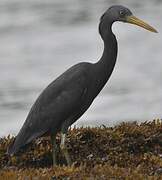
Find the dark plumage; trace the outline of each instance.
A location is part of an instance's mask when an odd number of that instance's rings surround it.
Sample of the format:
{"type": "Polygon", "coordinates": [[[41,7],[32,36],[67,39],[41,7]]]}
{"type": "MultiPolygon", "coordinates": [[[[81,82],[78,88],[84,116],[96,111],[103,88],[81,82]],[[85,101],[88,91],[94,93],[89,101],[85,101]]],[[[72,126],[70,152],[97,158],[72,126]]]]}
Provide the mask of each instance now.
{"type": "Polygon", "coordinates": [[[122,6],[112,6],[103,14],[100,20],[99,28],[99,32],[104,42],[104,50],[102,56],[98,62],[93,64],[92,63],[84,62],[75,65],[69,69],[61,75],[48,86],[41,94],[36,101],[32,107],[26,120],[23,126],[17,136],[14,142],[8,149],[8,154],[14,154],[19,151],[20,148],[29,143],[33,140],[45,134],[50,134],[52,138],[53,148],[53,163],[56,164],[55,139],[56,133],[61,132],[61,148],[69,165],[71,162],[65,144],[65,136],[67,132],[69,126],[75,122],[89,107],[95,98],[99,93],[102,89],[108,80],[114,68],[116,62],[117,52],[117,42],[114,34],[113,34],[111,29],[113,22],[120,21],[132,23],[143,27],[151,31],[156,32],[156,30],[147,24],[133,16],[130,10],[122,6]]]}

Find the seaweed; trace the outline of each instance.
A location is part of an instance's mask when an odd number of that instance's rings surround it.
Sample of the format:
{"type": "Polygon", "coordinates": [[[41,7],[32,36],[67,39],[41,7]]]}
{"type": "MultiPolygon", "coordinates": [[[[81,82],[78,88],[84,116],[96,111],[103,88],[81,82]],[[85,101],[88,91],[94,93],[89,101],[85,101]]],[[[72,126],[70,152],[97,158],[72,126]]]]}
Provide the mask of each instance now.
{"type": "MultiPolygon", "coordinates": [[[[13,141],[14,137],[10,135],[6,137],[0,138],[0,179],[67,179],[132,179],[162,179],[162,122],[160,119],[142,123],[130,122],[122,123],[114,127],[106,127],[104,126],[91,128],[89,127],[74,128],[69,130],[67,138],[67,144],[69,152],[74,163],[71,167],[66,166],[64,157],[58,148],[58,160],[60,165],[52,167],[52,162],[51,143],[49,137],[42,137],[34,141],[29,145],[25,147],[15,156],[11,157],[6,154],[7,148],[13,141]]],[[[58,133],[57,140],[58,145],[60,142],[60,136],[58,133]]]]}

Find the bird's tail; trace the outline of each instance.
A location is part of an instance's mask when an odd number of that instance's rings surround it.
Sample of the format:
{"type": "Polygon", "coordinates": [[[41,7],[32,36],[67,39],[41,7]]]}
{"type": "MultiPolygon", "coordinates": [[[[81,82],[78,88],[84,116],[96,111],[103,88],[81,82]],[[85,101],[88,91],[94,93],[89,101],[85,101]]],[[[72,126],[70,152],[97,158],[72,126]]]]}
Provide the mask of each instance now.
{"type": "Polygon", "coordinates": [[[40,132],[30,137],[29,138],[28,134],[24,134],[23,130],[22,132],[21,130],[17,136],[16,136],[14,140],[9,146],[7,150],[6,154],[11,155],[11,156],[15,154],[22,148],[27,146],[27,144],[29,144],[32,140],[37,138],[38,137],[42,136],[44,133],[40,133],[40,132]]]}
{"type": "Polygon", "coordinates": [[[6,153],[9,155],[11,155],[11,156],[17,153],[22,147],[28,143],[28,139],[27,134],[24,133],[23,129],[20,130],[20,131],[13,141],[9,146],[6,153]]]}
{"type": "Polygon", "coordinates": [[[19,150],[19,147],[15,146],[15,142],[16,138],[14,140],[9,146],[7,150],[7,154],[12,156],[13,155],[19,150]]]}

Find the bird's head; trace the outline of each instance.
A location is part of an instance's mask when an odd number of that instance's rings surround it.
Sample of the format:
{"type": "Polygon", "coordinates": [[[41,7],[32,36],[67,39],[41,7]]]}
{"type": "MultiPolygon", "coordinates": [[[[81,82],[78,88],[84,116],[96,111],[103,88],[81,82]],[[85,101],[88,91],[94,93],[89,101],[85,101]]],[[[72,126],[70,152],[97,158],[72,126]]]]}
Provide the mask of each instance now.
{"type": "Polygon", "coordinates": [[[150,31],[153,32],[157,33],[157,30],[155,29],[151,26],[145,22],[139,19],[133,15],[131,11],[127,8],[123,6],[119,6],[119,5],[117,6],[111,6],[102,16],[100,21],[102,22],[103,21],[108,21],[110,23],[114,23],[112,22],[118,21],[134,24],[150,31]]]}

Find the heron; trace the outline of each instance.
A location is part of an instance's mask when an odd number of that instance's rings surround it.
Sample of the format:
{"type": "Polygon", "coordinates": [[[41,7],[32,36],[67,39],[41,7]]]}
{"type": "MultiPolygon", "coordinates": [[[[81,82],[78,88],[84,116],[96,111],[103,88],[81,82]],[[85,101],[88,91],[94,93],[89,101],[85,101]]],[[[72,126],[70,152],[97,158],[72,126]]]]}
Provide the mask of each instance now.
{"type": "Polygon", "coordinates": [[[58,77],[44,89],[35,102],[32,107],[23,125],[18,134],[15,138],[14,142],[8,147],[8,154],[13,155],[17,153],[21,148],[28,144],[35,139],[43,136],[47,134],[51,137],[52,147],[52,153],[53,165],[57,165],[57,159],[56,157],[57,151],[56,136],[59,132],[61,137],[60,147],[61,151],[65,158],[68,165],[72,164],[71,158],[68,152],[68,149],[66,144],[66,140],[68,128],[84,114],[90,106],[96,97],[100,92],[103,88],[110,77],[113,71],[114,67],[116,63],[118,47],[116,38],[112,30],[112,24],[117,21],[133,24],[142,27],[147,30],[157,33],[157,30],[145,22],[138,18],[134,16],[130,10],[126,7],[119,5],[116,5],[109,7],[101,17],[99,24],[99,33],[104,43],[104,49],[101,57],[98,61],[94,63],[86,62],[81,62],[71,67],[58,77]]]}

